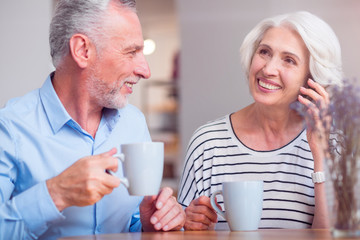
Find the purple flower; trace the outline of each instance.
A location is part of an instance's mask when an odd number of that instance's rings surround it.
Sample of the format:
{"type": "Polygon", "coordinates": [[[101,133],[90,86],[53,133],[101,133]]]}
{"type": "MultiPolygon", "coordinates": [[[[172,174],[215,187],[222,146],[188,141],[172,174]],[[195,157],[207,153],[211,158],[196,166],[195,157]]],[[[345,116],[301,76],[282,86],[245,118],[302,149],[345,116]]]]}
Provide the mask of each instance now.
{"type": "Polygon", "coordinates": [[[308,111],[308,107],[303,105],[298,102],[290,106],[302,116],[307,119],[309,126],[316,130],[325,131],[322,136],[327,138],[328,145],[324,148],[326,159],[326,163],[329,169],[331,179],[335,196],[336,206],[335,212],[337,217],[333,226],[337,229],[360,229],[360,217],[357,213],[360,209],[358,210],[357,202],[359,197],[356,193],[357,183],[360,172],[360,83],[356,80],[345,79],[342,86],[331,86],[326,88],[330,95],[330,102],[326,107],[319,103],[315,103],[319,111],[317,116],[319,116],[321,129],[317,126],[312,112],[308,111]]]}

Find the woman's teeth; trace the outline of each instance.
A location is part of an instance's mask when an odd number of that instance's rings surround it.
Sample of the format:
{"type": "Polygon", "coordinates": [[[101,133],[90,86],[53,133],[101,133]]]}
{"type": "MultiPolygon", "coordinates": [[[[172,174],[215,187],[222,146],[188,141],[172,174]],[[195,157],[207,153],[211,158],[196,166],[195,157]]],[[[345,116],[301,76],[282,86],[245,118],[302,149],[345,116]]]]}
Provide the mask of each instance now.
{"type": "Polygon", "coordinates": [[[267,83],[263,82],[260,80],[259,81],[259,85],[264,88],[271,90],[275,90],[280,89],[280,87],[272,85],[272,84],[267,83]]]}

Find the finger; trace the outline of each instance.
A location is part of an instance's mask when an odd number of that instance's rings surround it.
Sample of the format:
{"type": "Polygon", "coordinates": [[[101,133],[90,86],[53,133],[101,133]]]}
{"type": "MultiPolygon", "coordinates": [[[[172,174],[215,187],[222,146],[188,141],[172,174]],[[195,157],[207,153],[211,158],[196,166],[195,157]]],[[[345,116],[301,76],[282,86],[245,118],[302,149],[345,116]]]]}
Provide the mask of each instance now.
{"type": "Polygon", "coordinates": [[[310,88],[301,87],[300,89],[300,93],[305,96],[307,96],[315,102],[319,101],[319,99],[323,98],[314,90],[310,88]]]}
{"type": "Polygon", "coordinates": [[[206,196],[200,196],[200,197],[194,200],[186,210],[195,213],[199,213],[206,216],[211,222],[217,222],[217,214],[215,210],[213,208],[211,204],[210,198],[206,196]]]}
{"type": "Polygon", "coordinates": [[[196,206],[190,206],[185,209],[186,214],[191,220],[204,223],[206,224],[210,224],[212,222],[217,222],[217,214],[213,210],[208,208],[207,206],[198,205],[196,206]]]}
{"type": "Polygon", "coordinates": [[[325,89],[325,88],[320,85],[320,84],[311,79],[308,79],[308,85],[312,88],[316,90],[316,92],[317,92],[325,99],[329,99],[329,95],[325,89]]]}
{"type": "Polygon", "coordinates": [[[104,162],[102,163],[106,164],[101,167],[104,168],[105,168],[105,172],[108,174],[115,176],[116,176],[116,172],[118,171],[119,163],[118,159],[114,157],[107,157],[109,158],[108,162],[105,162],[105,159],[103,159],[104,162]]]}
{"type": "Polygon", "coordinates": [[[319,84],[310,79],[308,80],[308,84],[310,88],[301,87],[300,90],[301,94],[305,95],[311,98],[312,99],[322,107],[329,103],[329,96],[325,89],[319,84]]]}
{"type": "MultiPolygon", "coordinates": [[[[86,159],[84,159],[86,160],[79,164],[79,168],[84,172],[81,174],[82,178],[82,181],[87,182],[87,184],[91,186],[91,184],[95,183],[101,186],[103,185],[107,188],[111,188],[112,189],[119,186],[120,182],[120,179],[111,175],[105,173],[105,169],[101,165],[101,164],[98,159],[95,159],[91,157],[86,159]]],[[[102,161],[111,161],[111,159],[102,159],[102,161]]],[[[109,157],[107,158],[111,158],[113,157],[109,157]]]]}
{"type": "Polygon", "coordinates": [[[116,173],[118,166],[118,162],[117,158],[111,156],[117,152],[116,148],[113,148],[107,152],[92,156],[86,158],[88,159],[85,160],[93,162],[91,168],[95,171],[91,174],[95,177],[93,178],[97,177],[100,182],[106,187],[110,189],[106,191],[108,192],[114,188],[119,186],[120,184],[120,179],[114,176],[109,174],[105,174],[105,173],[109,173],[108,170],[115,171],[116,173]]]}
{"type": "Polygon", "coordinates": [[[80,206],[84,206],[93,204],[100,200],[103,196],[111,193],[113,189],[106,186],[96,179],[89,179],[76,188],[78,189],[77,193],[72,197],[75,197],[74,205],[80,206]]]}
{"type": "Polygon", "coordinates": [[[184,224],[186,216],[185,215],[183,212],[184,211],[177,211],[174,215],[174,217],[173,217],[166,222],[162,229],[163,231],[176,230],[180,230],[184,224]]]}
{"type": "Polygon", "coordinates": [[[172,197],[173,191],[172,189],[168,187],[164,187],[160,192],[157,197],[156,203],[155,205],[157,209],[161,209],[163,207],[170,197],[172,197]]]}
{"type": "Polygon", "coordinates": [[[90,185],[87,190],[88,190],[89,193],[94,195],[98,194],[100,199],[103,196],[109,194],[113,191],[113,189],[112,187],[108,187],[107,185],[100,182],[95,182],[97,183],[93,183],[91,187],[90,185]]]}
{"type": "Polygon", "coordinates": [[[103,177],[102,184],[109,188],[111,188],[111,189],[115,188],[119,186],[121,182],[119,178],[110,174],[105,174],[103,177]]]}
{"type": "Polygon", "coordinates": [[[111,156],[114,155],[116,152],[116,148],[114,148],[110,150],[110,151],[95,155],[85,157],[79,160],[84,162],[88,162],[89,166],[96,167],[102,167],[117,166],[117,158],[111,156]],[[89,164],[94,164],[92,165],[89,164]]]}
{"type": "Polygon", "coordinates": [[[116,153],[116,149],[113,149],[108,152],[94,156],[96,160],[97,166],[98,167],[102,169],[107,173],[113,175],[117,172],[119,163],[119,159],[116,157],[111,156],[114,155],[116,153]]]}
{"type": "MultiPolygon", "coordinates": [[[[180,205],[177,203],[175,198],[173,198],[174,205],[172,206],[160,220],[159,223],[163,230],[169,230],[174,228],[175,227],[181,225],[182,227],[185,221],[186,217],[185,213],[180,205]]],[[[173,204],[169,204],[170,207],[173,204]]]]}
{"type": "Polygon", "coordinates": [[[144,196],[142,201],[141,202],[140,207],[140,211],[145,213],[149,214],[149,217],[156,209],[155,204],[157,196],[155,195],[153,196],[144,196]]]}
{"type": "Polygon", "coordinates": [[[142,203],[145,205],[152,205],[156,199],[158,197],[156,196],[144,196],[142,203]]]}
{"type": "Polygon", "coordinates": [[[117,153],[117,149],[115,148],[110,149],[108,152],[105,152],[99,155],[102,156],[106,156],[104,157],[108,156],[112,156],[117,153]]]}
{"type": "Polygon", "coordinates": [[[196,222],[201,223],[205,225],[209,225],[213,222],[217,222],[217,217],[216,215],[214,219],[211,219],[208,217],[206,215],[193,212],[185,211],[186,213],[187,219],[193,222],[196,222]]]}
{"type": "Polygon", "coordinates": [[[299,102],[306,106],[307,108],[307,115],[305,115],[305,116],[314,118],[315,120],[319,119],[320,115],[321,113],[323,117],[325,113],[326,114],[327,113],[321,110],[323,109],[319,109],[319,107],[314,103],[306,98],[302,97],[304,96],[299,95],[298,98],[299,102]]]}
{"type": "Polygon", "coordinates": [[[306,98],[301,95],[298,95],[298,101],[308,108],[316,108],[316,106],[313,102],[306,98]]]}
{"type": "Polygon", "coordinates": [[[176,208],[172,207],[174,208],[170,208],[169,211],[164,214],[154,226],[155,229],[158,230],[162,229],[164,227],[169,224],[169,222],[179,214],[179,212],[176,208]]]}
{"type": "Polygon", "coordinates": [[[222,210],[222,209],[221,205],[217,202],[217,198],[215,196],[215,203],[217,207],[221,210],[222,210]]]}
{"type": "Polygon", "coordinates": [[[213,228],[213,224],[208,225],[198,222],[197,222],[186,220],[186,222],[184,226],[184,229],[187,230],[208,230],[212,228],[213,228]]]}
{"type": "Polygon", "coordinates": [[[177,210],[175,205],[177,204],[175,198],[173,197],[168,199],[165,204],[162,208],[154,212],[154,213],[152,216],[150,221],[154,224],[155,229],[159,230],[168,221],[174,216],[171,215],[175,214],[173,211],[174,209],[177,210]]]}
{"type": "Polygon", "coordinates": [[[200,196],[200,197],[196,199],[193,201],[195,205],[203,205],[209,207],[211,210],[212,208],[211,202],[209,197],[205,196],[200,196]]]}
{"type": "Polygon", "coordinates": [[[316,133],[321,135],[325,133],[324,131],[325,131],[324,127],[323,122],[327,117],[326,116],[327,112],[319,109],[315,104],[311,102],[307,99],[301,96],[299,96],[299,102],[307,106],[306,114],[305,115],[305,120],[307,125],[308,133],[307,131],[308,137],[309,140],[312,137],[308,134],[316,133]]]}

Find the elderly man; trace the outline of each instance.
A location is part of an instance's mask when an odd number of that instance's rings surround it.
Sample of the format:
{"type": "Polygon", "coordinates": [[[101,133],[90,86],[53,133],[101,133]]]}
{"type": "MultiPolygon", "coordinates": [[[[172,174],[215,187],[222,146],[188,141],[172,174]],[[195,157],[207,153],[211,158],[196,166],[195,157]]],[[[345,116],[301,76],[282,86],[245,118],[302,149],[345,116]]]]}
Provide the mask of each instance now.
{"type": "Polygon", "coordinates": [[[135,10],[135,0],[59,0],[50,29],[50,41],[51,53],[56,71],[51,74],[40,89],[35,90],[20,98],[9,101],[5,108],[0,111],[0,239],[55,239],[62,236],[80,235],[137,231],[178,230],[182,228],[185,220],[185,215],[181,207],[173,196],[170,188],[163,188],[157,196],[138,197],[130,196],[117,177],[106,173],[106,170],[117,171],[119,162],[113,156],[117,151],[115,147],[123,143],[151,141],[147,126],[143,114],[132,105],[127,104],[127,96],[133,92],[133,86],[142,78],[150,78],[150,70],[142,52],[143,48],[143,40],[141,26],[135,10]]]}

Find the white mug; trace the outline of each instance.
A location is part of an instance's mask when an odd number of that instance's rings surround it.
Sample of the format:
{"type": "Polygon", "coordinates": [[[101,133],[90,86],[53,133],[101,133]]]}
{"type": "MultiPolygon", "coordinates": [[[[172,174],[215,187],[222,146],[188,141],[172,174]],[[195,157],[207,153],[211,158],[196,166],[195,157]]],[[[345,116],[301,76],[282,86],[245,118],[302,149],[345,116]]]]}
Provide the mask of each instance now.
{"type": "MultiPolygon", "coordinates": [[[[115,154],[114,157],[117,157],[123,164],[124,178],[120,178],[122,184],[127,188],[130,195],[140,196],[157,195],[159,191],[163,174],[164,156],[164,142],[142,142],[140,143],[121,144],[121,154],[115,154]]],[[[114,175],[115,173],[108,171],[110,173],[114,175]]]]}
{"type": "Polygon", "coordinates": [[[257,230],[260,222],[262,212],[263,194],[263,181],[239,181],[235,182],[226,182],[222,183],[223,189],[215,192],[211,195],[211,204],[213,208],[217,211],[217,213],[227,220],[231,231],[250,231],[257,230]],[[215,202],[215,197],[220,194],[223,195],[224,205],[225,209],[225,213],[219,209],[215,202]]]}

